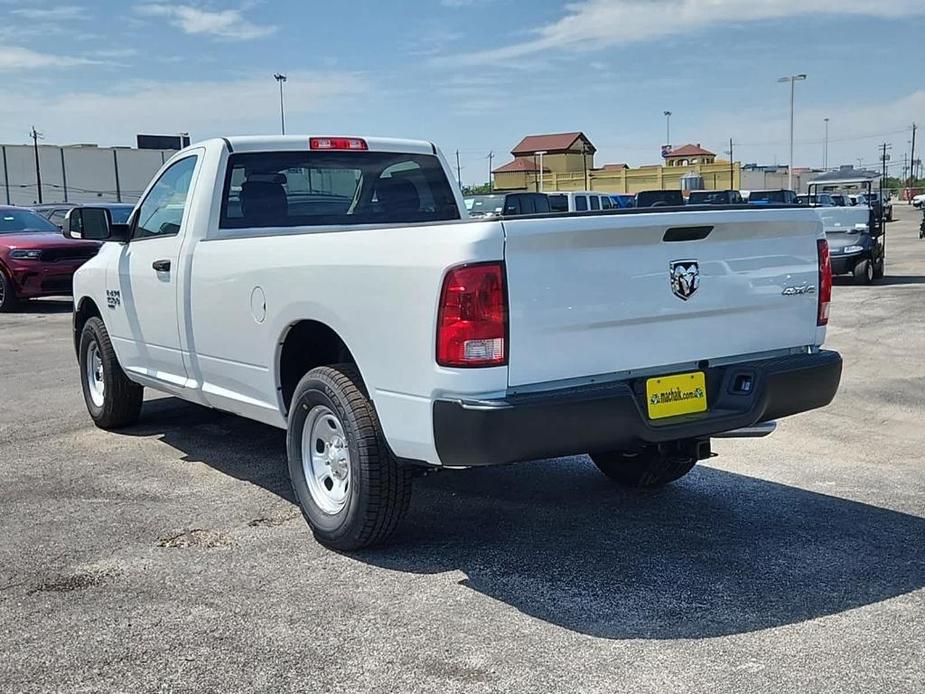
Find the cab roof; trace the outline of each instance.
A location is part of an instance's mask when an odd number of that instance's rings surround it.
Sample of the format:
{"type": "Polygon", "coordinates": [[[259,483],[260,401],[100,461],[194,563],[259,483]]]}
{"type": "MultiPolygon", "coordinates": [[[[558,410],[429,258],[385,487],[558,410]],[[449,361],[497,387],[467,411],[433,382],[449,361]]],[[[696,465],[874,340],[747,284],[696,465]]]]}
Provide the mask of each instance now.
{"type": "Polygon", "coordinates": [[[232,136],[218,139],[217,142],[223,143],[234,152],[283,151],[310,150],[309,142],[311,138],[323,137],[361,139],[367,144],[367,151],[382,152],[394,152],[412,154],[436,154],[436,147],[431,143],[426,141],[349,135],[306,134],[304,135],[245,136],[232,136]]]}

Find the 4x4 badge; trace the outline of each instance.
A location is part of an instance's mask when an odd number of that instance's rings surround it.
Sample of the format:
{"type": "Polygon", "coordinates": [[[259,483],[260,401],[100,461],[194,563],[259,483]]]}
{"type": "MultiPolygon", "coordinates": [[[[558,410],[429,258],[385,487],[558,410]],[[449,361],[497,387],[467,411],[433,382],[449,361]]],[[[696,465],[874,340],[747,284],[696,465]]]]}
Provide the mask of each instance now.
{"type": "Polygon", "coordinates": [[[684,301],[688,300],[695,292],[698,288],[700,279],[699,265],[697,261],[689,259],[690,260],[676,260],[670,262],[670,283],[673,294],[684,301]]]}

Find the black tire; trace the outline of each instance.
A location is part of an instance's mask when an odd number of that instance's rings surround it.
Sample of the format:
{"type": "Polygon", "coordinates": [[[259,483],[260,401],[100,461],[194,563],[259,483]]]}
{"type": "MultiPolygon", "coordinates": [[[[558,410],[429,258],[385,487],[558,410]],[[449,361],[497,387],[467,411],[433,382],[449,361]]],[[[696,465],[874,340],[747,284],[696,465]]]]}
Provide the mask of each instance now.
{"type": "Polygon", "coordinates": [[[79,349],[79,359],[82,388],[87,409],[96,426],[105,429],[114,429],[127,426],[137,421],[141,410],[143,398],[143,387],[129,380],[119,364],[103,321],[96,317],[91,317],[82,328],[79,349]],[[95,347],[102,363],[100,372],[104,386],[101,402],[94,402],[88,375],[88,363],[91,351],[95,347]]]}
{"type": "Polygon", "coordinates": [[[677,480],[686,475],[696,465],[696,458],[679,453],[661,453],[656,445],[636,451],[622,451],[591,455],[592,460],[604,475],[622,486],[637,488],[653,488],[662,486],[677,480]]]}
{"type": "Polygon", "coordinates": [[[880,256],[876,263],[874,267],[874,279],[882,279],[885,275],[885,254],[880,256]]]}
{"type": "Polygon", "coordinates": [[[11,282],[6,275],[4,271],[0,270],[0,313],[7,312],[11,312],[17,309],[19,305],[19,299],[11,282]]]}
{"type": "Polygon", "coordinates": [[[357,368],[350,363],[314,368],[302,378],[295,390],[291,404],[287,432],[287,448],[291,484],[304,516],[319,543],[336,550],[349,551],[383,543],[393,533],[409,507],[412,485],[412,468],[395,460],[387,445],[377,416],[357,368]],[[326,409],[336,417],[343,431],[349,457],[345,498],[341,507],[325,510],[312,494],[303,464],[303,436],[310,414],[326,409]]]}
{"type": "Polygon", "coordinates": [[[868,285],[872,283],[875,278],[875,269],[871,259],[863,259],[856,264],[853,271],[854,281],[857,284],[861,284],[868,285]]]}

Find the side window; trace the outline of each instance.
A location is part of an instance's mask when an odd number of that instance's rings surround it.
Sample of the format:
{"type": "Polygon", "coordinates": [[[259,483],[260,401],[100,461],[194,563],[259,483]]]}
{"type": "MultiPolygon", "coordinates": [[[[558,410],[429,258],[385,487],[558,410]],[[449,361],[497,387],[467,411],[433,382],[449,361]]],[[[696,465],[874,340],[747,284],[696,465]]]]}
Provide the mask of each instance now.
{"type": "Polygon", "coordinates": [[[535,213],[535,196],[531,195],[525,195],[520,198],[520,213],[524,215],[531,214],[535,213]]]}
{"type": "Polygon", "coordinates": [[[63,209],[54,209],[48,218],[50,222],[60,227],[63,225],[64,219],[68,211],[69,210],[63,209]]]}
{"type": "Polygon", "coordinates": [[[132,236],[133,240],[148,238],[173,236],[179,233],[198,156],[189,156],[170,166],[162,175],[151,189],[139,209],[137,220],[132,236]]]}
{"type": "Polygon", "coordinates": [[[566,195],[551,195],[548,197],[551,210],[555,212],[568,212],[568,201],[566,195]]]}
{"type": "Polygon", "coordinates": [[[542,194],[535,196],[534,201],[535,213],[547,213],[551,212],[551,208],[550,204],[549,199],[546,195],[542,194]]]}
{"type": "Polygon", "coordinates": [[[590,206],[591,210],[601,210],[600,200],[600,196],[590,196],[590,206]]]}
{"type": "Polygon", "coordinates": [[[503,215],[516,215],[521,213],[520,195],[511,195],[507,196],[503,210],[503,215]]]}
{"type": "Polygon", "coordinates": [[[613,208],[613,204],[609,196],[601,196],[602,209],[607,210],[613,208]]]}
{"type": "Polygon", "coordinates": [[[576,211],[588,211],[588,202],[586,196],[575,196],[575,207],[576,211]]]}

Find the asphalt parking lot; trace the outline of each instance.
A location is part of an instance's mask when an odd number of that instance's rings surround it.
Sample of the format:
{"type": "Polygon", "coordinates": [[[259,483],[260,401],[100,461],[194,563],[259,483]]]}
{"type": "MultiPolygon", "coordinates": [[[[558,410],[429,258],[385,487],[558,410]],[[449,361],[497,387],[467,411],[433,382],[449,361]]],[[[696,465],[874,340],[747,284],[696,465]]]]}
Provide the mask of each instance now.
{"type": "Polygon", "coordinates": [[[316,545],[293,503],[285,468],[284,432],[152,394],[138,426],[117,434],[96,430],[85,413],[71,341],[69,304],[49,300],[0,320],[0,691],[497,692],[923,692],[925,686],[925,243],[916,236],[921,213],[899,204],[888,234],[887,277],[872,288],[837,279],[828,342],[846,358],[842,389],[831,407],[786,420],[770,439],[716,442],[719,455],[667,489],[637,494],[616,489],[583,457],[432,475],[418,482],[411,510],[392,547],[345,556],[316,545]]]}

